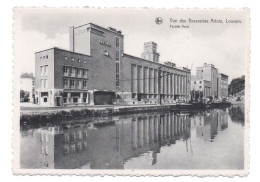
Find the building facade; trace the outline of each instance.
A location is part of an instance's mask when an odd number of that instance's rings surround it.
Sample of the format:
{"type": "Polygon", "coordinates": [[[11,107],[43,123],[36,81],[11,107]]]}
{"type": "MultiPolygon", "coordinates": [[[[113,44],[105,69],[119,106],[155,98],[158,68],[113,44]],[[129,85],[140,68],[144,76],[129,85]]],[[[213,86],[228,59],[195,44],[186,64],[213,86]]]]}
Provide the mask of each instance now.
{"type": "Polygon", "coordinates": [[[202,98],[206,98],[210,96],[211,96],[211,82],[210,82],[206,80],[201,80],[196,78],[196,76],[191,76],[191,96],[193,99],[191,100],[196,100],[202,98]]]}
{"type": "Polygon", "coordinates": [[[228,97],[228,76],[219,72],[217,68],[214,65],[205,63],[202,67],[197,67],[196,70],[196,76],[192,76],[191,89],[191,90],[198,91],[203,93],[203,98],[209,97],[210,96],[216,99],[219,98],[219,99],[228,97]]]}
{"type": "Polygon", "coordinates": [[[44,106],[81,105],[90,104],[88,105],[123,104],[148,104],[173,103],[179,100],[188,101],[190,96],[190,70],[186,68],[178,69],[174,63],[168,62],[164,64],[159,63],[159,54],[157,51],[157,44],[154,42],[148,42],[144,44],[144,50],[140,58],[133,56],[124,53],[124,37],[121,31],[111,28],[104,28],[94,24],[90,23],[88,24],[70,28],[70,50],[64,50],[57,48],[53,48],[35,53],[35,63],[36,83],[35,88],[36,92],[36,104],[44,106]]]}
{"type": "Polygon", "coordinates": [[[224,74],[220,73],[219,76],[219,86],[217,87],[219,87],[218,91],[219,89],[219,94],[218,94],[220,98],[227,98],[228,96],[228,76],[224,74]]]}

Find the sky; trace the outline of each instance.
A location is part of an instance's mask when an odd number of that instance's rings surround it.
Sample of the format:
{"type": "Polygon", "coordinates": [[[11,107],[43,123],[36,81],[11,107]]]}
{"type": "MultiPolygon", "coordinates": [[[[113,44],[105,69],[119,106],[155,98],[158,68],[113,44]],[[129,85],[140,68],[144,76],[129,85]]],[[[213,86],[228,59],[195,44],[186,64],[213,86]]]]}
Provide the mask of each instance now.
{"type": "Polygon", "coordinates": [[[229,76],[229,81],[245,74],[245,68],[249,53],[249,29],[248,12],[244,10],[239,11],[237,10],[188,10],[174,9],[170,10],[164,9],[97,9],[82,8],[76,9],[63,8],[59,9],[39,8],[24,9],[15,9],[14,22],[14,53],[15,61],[19,62],[20,73],[26,72],[30,72],[34,73],[34,53],[48,48],[57,47],[69,50],[69,27],[82,25],[90,22],[103,27],[112,27],[122,31],[124,38],[124,52],[134,56],[141,57],[144,42],[153,41],[157,43],[160,56],[160,62],[171,61],[175,63],[177,67],[187,67],[191,69],[194,76],[197,67],[201,66],[205,63],[214,64],[218,71],[229,76]],[[185,23],[184,25],[189,25],[191,28],[170,28],[170,25],[182,25],[181,23],[172,23],[170,19],[179,21],[180,19],[188,21],[190,19],[196,20],[207,19],[220,19],[224,22],[227,20],[241,20],[242,23],[185,23]],[[163,23],[159,25],[154,22],[157,17],[163,18],[163,23]]]}

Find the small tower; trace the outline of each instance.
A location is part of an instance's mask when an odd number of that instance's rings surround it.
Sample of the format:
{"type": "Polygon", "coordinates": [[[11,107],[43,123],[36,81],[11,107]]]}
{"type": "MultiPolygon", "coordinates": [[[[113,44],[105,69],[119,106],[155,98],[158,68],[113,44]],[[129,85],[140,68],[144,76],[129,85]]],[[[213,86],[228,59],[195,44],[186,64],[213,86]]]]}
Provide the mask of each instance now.
{"type": "Polygon", "coordinates": [[[153,62],[159,62],[159,58],[160,54],[157,51],[157,44],[155,42],[149,41],[151,42],[145,42],[144,44],[144,48],[143,52],[141,56],[142,58],[153,62]]]}

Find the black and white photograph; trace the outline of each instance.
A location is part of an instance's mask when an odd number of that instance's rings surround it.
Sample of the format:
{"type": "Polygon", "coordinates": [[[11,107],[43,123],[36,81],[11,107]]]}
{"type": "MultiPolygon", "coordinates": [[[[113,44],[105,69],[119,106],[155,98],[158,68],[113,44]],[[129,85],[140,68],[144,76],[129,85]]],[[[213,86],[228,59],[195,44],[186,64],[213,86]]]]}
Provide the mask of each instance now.
{"type": "Polygon", "coordinates": [[[221,175],[225,176],[240,175],[247,175],[249,170],[249,90],[250,22],[249,9],[180,9],[114,8],[14,8],[14,15],[14,118],[13,170],[15,174],[87,174],[140,175],[221,175]]]}

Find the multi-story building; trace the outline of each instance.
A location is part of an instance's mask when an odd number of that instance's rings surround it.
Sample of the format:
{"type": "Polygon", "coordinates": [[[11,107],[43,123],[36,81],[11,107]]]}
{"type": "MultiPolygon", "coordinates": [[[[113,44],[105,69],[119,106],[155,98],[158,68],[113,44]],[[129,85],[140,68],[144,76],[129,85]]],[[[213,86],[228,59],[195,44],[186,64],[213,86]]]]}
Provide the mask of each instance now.
{"type": "Polygon", "coordinates": [[[228,96],[228,76],[218,72],[218,70],[214,65],[205,63],[202,67],[197,67],[196,70],[196,77],[192,77],[192,81],[191,88],[192,90],[199,91],[203,92],[203,98],[210,96],[214,98],[224,98],[228,96]]]}
{"type": "Polygon", "coordinates": [[[213,64],[211,64],[203,63],[205,64],[201,67],[197,67],[196,70],[196,76],[198,80],[205,80],[211,82],[211,91],[210,95],[214,97],[218,97],[218,71],[213,64]]]}
{"type": "Polygon", "coordinates": [[[218,92],[219,98],[227,98],[228,96],[228,76],[224,74],[221,73],[217,76],[219,76],[218,79],[219,80],[218,83],[219,84],[218,86],[219,90],[218,88],[219,94],[218,92]]]}
{"type": "Polygon", "coordinates": [[[157,51],[157,44],[153,42],[148,42],[144,44],[144,50],[141,58],[129,55],[124,53],[124,37],[121,31],[111,28],[104,28],[94,24],[90,23],[88,24],[70,28],[70,51],[57,48],[53,48],[35,53],[36,93],[36,101],[38,105],[47,106],[57,106],[69,104],[111,104],[115,103],[132,104],[140,104],[173,103],[177,100],[189,100],[190,90],[190,70],[186,68],[178,69],[174,63],[159,64],[159,54],[157,51]]]}

